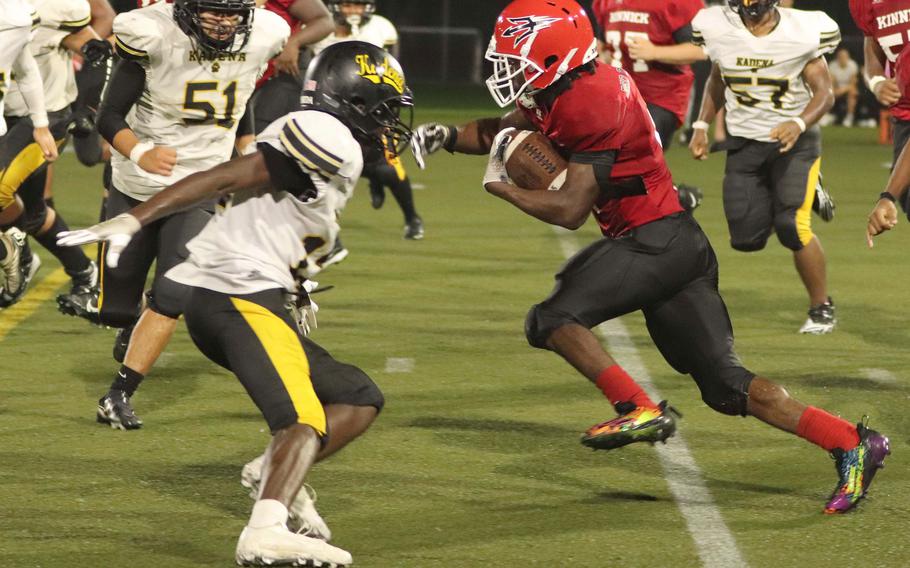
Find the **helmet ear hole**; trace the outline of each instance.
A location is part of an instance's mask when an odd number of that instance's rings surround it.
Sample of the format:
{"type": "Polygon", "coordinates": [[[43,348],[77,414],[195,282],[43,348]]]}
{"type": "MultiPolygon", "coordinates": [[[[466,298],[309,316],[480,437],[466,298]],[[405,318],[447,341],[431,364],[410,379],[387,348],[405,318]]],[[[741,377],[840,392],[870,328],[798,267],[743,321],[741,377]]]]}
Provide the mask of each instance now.
{"type": "Polygon", "coordinates": [[[547,57],[546,57],[544,61],[544,68],[547,69],[553,65],[558,62],[559,58],[557,55],[551,55],[547,57]]]}

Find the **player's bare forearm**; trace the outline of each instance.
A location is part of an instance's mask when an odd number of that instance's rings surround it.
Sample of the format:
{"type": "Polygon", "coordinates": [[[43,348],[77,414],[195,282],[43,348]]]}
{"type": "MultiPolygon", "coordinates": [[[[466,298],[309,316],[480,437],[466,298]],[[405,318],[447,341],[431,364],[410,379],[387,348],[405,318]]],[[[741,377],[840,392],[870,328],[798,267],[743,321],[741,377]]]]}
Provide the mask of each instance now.
{"type": "Polygon", "coordinates": [[[866,36],[864,38],[864,72],[867,82],[869,78],[877,76],[883,76],[885,71],[885,65],[886,57],[879,43],[873,38],[866,36]]]}
{"type": "Polygon", "coordinates": [[[313,44],[325,38],[335,30],[331,15],[323,3],[319,0],[295,0],[289,8],[289,13],[302,23],[302,28],[290,37],[289,43],[294,42],[299,47],[313,44]]]}
{"type": "Polygon", "coordinates": [[[107,38],[112,35],[113,21],[116,14],[108,0],[89,0],[91,19],[90,25],[101,38],[107,38]]]}
{"type": "Polygon", "coordinates": [[[102,39],[91,26],[86,26],[78,31],[67,35],[61,42],[62,46],[77,55],[82,55],[81,52],[82,47],[89,41],[93,39],[102,39]]]}
{"type": "MultiPolygon", "coordinates": [[[[496,181],[485,184],[486,191],[507,201],[527,214],[547,223],[574,230],[582,226],[587,219],[600,193],[600,189],[592,165],[570,162],[565,181],[558,191],[532,190],[523,189],[512,184],[496,181]]],[[[604,174],[609,178],[609,170],[604,174]]]]}
{"type": "Polygon", "coordinates": [[[826,60],[821,56],[807,63],[804,69],[802,75],[813,96],[800,116],[808,127],[820,120],[833,106],[835,101],[830,74],[826,60]]]}
{"type": "Polygon", "coordinates": [[[719,110],[724,106],[725,100],[724,85],[719,65],[715,64],[712,67],[712,71],[706,83],[698,120],[710,123],[714,120],[719,110]]]}
{"type": "Polygon", "coordinates": [[[270,188],[271,182],[264,158],[260,151],[249,155],[236,158],[206,171],[193,174],[166,188],[148,200],[134,208],[129,212],[144,226],[161,218],[222,196],[244,191],[254,191],[270,188]]]}
{"type": "Polygon", "coordinates": [[[514,110],[502,117],[494,117],[478,119],[457,127],[457,139],[453,149],[456,152],[468,154],[485,154],[489,152],[494,138],[503,129],[511,127],[523,130],[536,130],[535,126],[519,110],[514,110]]]}
{"type": "Polygon", "coordinates": [[[662,63],[674,65],[685,65],[708,59],[703,48],[691,43],[682,43],[684,44],[664,45],[653,45],[652,60],[662,63]]]}

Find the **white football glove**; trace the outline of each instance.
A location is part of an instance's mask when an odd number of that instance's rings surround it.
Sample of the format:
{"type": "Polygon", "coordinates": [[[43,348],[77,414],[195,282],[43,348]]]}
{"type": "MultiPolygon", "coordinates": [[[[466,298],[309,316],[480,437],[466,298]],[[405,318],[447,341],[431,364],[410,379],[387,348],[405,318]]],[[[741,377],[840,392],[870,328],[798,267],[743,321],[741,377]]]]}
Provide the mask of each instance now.
{"type": "Polygon", "coordinates": [[[85,229],[60,232],[56,242],[60,246],[78,246],[95,242],[104,241],[108,243],[106,259],[107,265],[113,268],[117,266],[123,249],[129,244],[133,235],[141,229],[141,224],[134,216],[127,213],[123,213],[109,220],[85,229]]]}
{"type": "Polygon", "coordinates": [[[487,168],[483,180],[483,185],[495,181],[509,183],[510,179],[506,171],[504,159],[506,150],[517,131],[515,128],[507,128],[500,131],[495,137],[491,146],[487,168]]]}
{"type": "Polygon", "coordinates": [[[449,127],[438,123],[429,123],[420,125],[413,131],[410,146],[415,159],[420,169],[426,169],[425,159],[428,155],[436,152],[445,146],[449,139],[450,135],[449,127]]]}

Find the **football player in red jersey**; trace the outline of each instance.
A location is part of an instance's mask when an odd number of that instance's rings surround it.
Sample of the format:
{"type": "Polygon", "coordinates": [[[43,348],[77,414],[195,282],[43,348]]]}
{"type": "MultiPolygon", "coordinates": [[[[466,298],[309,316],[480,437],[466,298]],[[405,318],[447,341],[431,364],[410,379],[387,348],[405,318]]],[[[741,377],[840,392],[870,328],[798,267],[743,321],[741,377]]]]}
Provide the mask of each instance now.
{"type": "MultiPolygon", "coordinates": [[[[893,159],[896,164],[904,146],[910,138],[910,92],[905,91],[902,95],[895,79],[891,77],[895,62],[905,46],[910,42],[910,23],[906,17],[910,10],[910,0],[850,0],[849,5],[853,19],[864,35],[864,73],[867,84],[880,103],[889,108],[893,123],[893,159]]],[[[901,202],[905,211],[910,210],[906,201],[901,202]]]]}
{"type": "MultiPolygon", "coordinates": [[[[688,110],[694,75],[688,64],[668,64],[635,57],[633,48],[641,49],[647,46],[685,44],[692,41],[691,21],[704,4],[703,0],[680,0],[672,3],[661,0],[594,0],[592,12],[603,33],[598,46],[604,61],[623,68],[631,75],[647,105],[664,149],[668,148],[677,129],[684,121],[688,110]]],[[[695,187],[679,184],[679,202],[690,212],[701,202],[701,191],[695,187]]]]}
{"type": "Polygon", "coordinates": [[[517,108],[501,118],[482,118],[457,127],[431,123],[419,126],[414,136],[415,152],[420,158],[443,147],[451,152],[491,154],[483,185],[487,191],[542,221],[572,229],[580,227],[592,212],[605,236],[576,254],[556,276],[557,284],[549,297],[529,310],[525,331],[530,345],[555,351],[599,388],[615,407],[618,417],[589,428],[581,443],[596,449],[610,449],[641,441],[665,441],[677,428],[667,402],[655,403],[603,348],[591,329],[610,319],[641,309],[654,342],[671,367],[694,378],[706,403],[721,414],[750,415],[835,453],[839,481],[824,510],[830,513],[847,512],[858,503],[889,450],[887,438],[861,424],[856,425],[791,398],[786,389],[744,368],[734,351],[732,325],[718,289],[718,268],[715,254],[701,228],[678,204],[646,104],[628,73],[597,61],[594,35],[584,11],[572,0],[514,0],[500,15],[486,57],[494,64],[494,75],[486,81],[492,95],[502,107],[517,101],[517,108]],[[514,128],[539,130],[570,159],[565,183],[559,191],[530,191],[510,184],[501,156],[514,128]]]}

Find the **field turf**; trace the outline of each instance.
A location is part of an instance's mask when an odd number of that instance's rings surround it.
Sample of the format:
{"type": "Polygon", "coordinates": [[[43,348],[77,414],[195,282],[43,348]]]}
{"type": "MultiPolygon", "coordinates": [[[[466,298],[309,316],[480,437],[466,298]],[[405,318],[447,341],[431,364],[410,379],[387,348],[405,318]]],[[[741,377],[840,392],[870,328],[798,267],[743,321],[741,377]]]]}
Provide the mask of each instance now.
{"type": "MultiPolygon", "coordinates": [[[[593,453],[577,443],[581,431],[613,413],[599,393],[555,355],[528,347],[523,334],[524,313],[551,290],[552,275],[564,259],[556,232],[485,193],[480,184],[486,158],[442,154],[422,173],[407,159],[426,229],[424,242],[403,241],[401,215],[390,195],[383,209],[372,211],[364,183],[343,215],[343,237],[351,256],[320,279],[336,288],[317,297],[321,307],[315,338],[338,358],[362,366],[385,391],[387,407],[367,435],[313,471],[309,480],[319,493],[318,507],[335,533],[335,539],[362,567],[699,566],[712,558],[711,545],[696,546],[681,510],[707,504],[674,499],[654,448],[636,445],[611,453],[593,453]]],[[[825,130],[824,180],[839,204],[834,223],[812,222],[828,254],[830,287],[838,308],[839,328],[831,336],[807,337],[795,333],[805,317],[806,299],[789,254],[773,240],[761,253],[741,254],[729,249],[720,195],[723,155],[695,164],[678,144],[668,155],[675,179],[704,188],[705,202],[696,214],[719,253],[722,290],[733,318],[739,353],[748,367],[787,385],[795,396],[855,421],[869,414],[872,426],[891,436],[893,454],[867,499],[854,514],[830,518],[820,511],[836,480],[833,462],[822,450],[754,421],[717,415],[703,404],[691,379],[674,374],[651,345],[639,314],[623,319],[659,391],[686,415],[679,428],[740,554],[750,566],[907,566],[910,521],[908,315],[903,305],[910,273],[905,253],[910,236],[906,221],[867,251],[863,222],[886,178],[890,147],[876,145],[874,130],[831,128],[825,130]]],[[[183,326],[133,401],[146,426],[137,432],[113,431],[94,422],[94,407],[118,368],[109,356],[114,333],[59,314],[52,297],[67,285],[55,260],[35,244],[45,263],[28,298],[0,316],[0,567],[151,567],[232,566],[233,548],[252,506],[239,484],[240,468],[269,442],[265,424],[235,378],[206,360],[189,341],[183,326]]],[[[67,153],[56,168],[56,200],[72,227],[93,223],[98,209],[100,169],[86,170],[67,153]]],[[[494,112],[481,90],[417,90],[418,120],[460,121],[494,112]]],[[[576,237],[579,246],[599,237],[591,222],[576,237]]]]}

